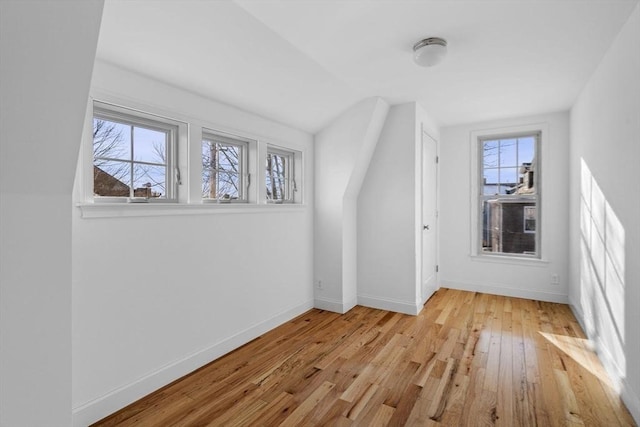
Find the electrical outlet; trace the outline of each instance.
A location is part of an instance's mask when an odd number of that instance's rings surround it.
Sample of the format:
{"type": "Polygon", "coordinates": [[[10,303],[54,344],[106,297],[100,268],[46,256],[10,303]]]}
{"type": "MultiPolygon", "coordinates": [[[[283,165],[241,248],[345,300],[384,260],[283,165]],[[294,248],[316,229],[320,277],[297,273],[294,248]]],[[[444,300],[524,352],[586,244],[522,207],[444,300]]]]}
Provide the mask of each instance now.
{"type": "Polygon", "coordinates": [[[323,285],[321,280],[317,280],[316,283],[316,287],[321,290],[323,289],[323,285]]]}
{"type": "Polygon", "coordinates": [[[551,284],[555,285],[559,285],[559,275],[554,273],[554,274],[551,275],[551,284]]]}

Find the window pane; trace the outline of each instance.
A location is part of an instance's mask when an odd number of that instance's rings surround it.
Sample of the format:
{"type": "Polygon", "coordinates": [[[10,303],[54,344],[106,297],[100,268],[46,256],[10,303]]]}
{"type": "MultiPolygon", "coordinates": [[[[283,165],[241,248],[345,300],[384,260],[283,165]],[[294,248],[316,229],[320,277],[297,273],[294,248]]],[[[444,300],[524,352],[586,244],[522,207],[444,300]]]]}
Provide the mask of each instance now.
{"type": "Polygon", "coordinates": [[[208,168],[214,168],[215,166],[216,153],[215,150],[215,143],[207,140],[202,140],[202,155],[203,169],[208,168]]]}
{"type": "Polygon", "coordinates": [[[136,161],[153,163],[166,164],[166,158],[167,136],[165,132],[138,127],[134,127],[134,160],[136,161]]]}
{"type": "Polygon", "coordinates": [[[498,200],[484,201],[482,215],[482,252],[495,252],[511,254],[536,254],[535,230],[536,212],[536,203],[531,201],[523,202],[518,202],[498,200]]]}
{"type": "Polygon", "coordinates": [[[484,141],[483,146],[483,167],[487,168],[488,167],[497,167],[498,165],[499,141],[484,141]]]}
{"type": "Polygon", "coordinates": [[[483,177],[483,194],[488,195],[499,194],[499,169],[485,169],[483,177]]]}
{"type": "Polygon", "coordinates": [[[134,164],[134,197],[161,198],[166,198],[166,166],[160,166],[141,164],[134,164]]]}
{"type": "Polygon", "coordinates": [[[482,193],[480,201],[482,208],[480,213],[482,226],[480,237],[483,252],[531,255],[537,255],[535,235],[537,216],[536,201],[531,199],[536,193],[534,176],[536,172],[535,157],[537,138],[536,134],[522,137],[488,140],[482,142],[482,193]],[[486,196],[492,196],[495,200],[485,200],[486,196]],[[526,194],[527,200],[522,199],[526,194]]]}
{"type": "Polygon", "coordinates": [[[518,167],[524,163],[532,163],[534,159],[535,153],[535,137],[527,137],[525,138],[520,138],[518,142],[518,167]]]}
{"type": "Polygon", "coordinates": [[[517,166],[517,145],[515,139],[509,139],[500,141],[500,167],[513,167],[517,166]]]}
{"type": "Polygon", "coordinates": [[[99,166],[94,164],[94,195],[98,196],[115,197],[130,197],[130,185],[129,187],[131,168],[130,163],[117,161],[101,161],[99,166]]]}
{"type": "Polygon", "coordinates": [[[267,156],[266,173],[266,182],[267,200],[283,200],[287,198],[287,181],[286,179],[288,163],[289,159],[285,156],[273,153],[269,153],[267,156]]]}
{"type": "Polygon", "coordinates": [[[131,139],[130,126],[98,118],[94,118],[93,123],[93,143],[94,165],[100,166],[96,160],[104,158],[130,160],[131,156],[131,139]]]}
{"type": "Polygon", "coordinates": [[[285,183],[282,178],[274,177],[270,177],[268,176],[266,180],[267,190],[267,199],[272,200],[284,200],[285,196],[285,183]]]}
{"type": "Polygon", "coordinates": [[[216,190],[217,190],[215,182],[215,172],[209,169],[203,169],[202,182],[202,198],[209,198],[214,199],[216,196],[216,190]]]}
{"type": "Polygon", "coordinates": [[[237,199],[242,198],[241,182],[243,147],[238,145],[226,144],[210,140],[202,140],[202,197],[206,199],[216,199],[220,198],[231,199],[237,199]]]}
{"type": "Polygon", "coordinates": [[[237,199],[239,196],[239,177],[236,173],[222,172],[218,172],[218,194],[220,198],[229,199],[237,199]]]}
{"type": "Polygon", "coordinates": [[[235,146],[218,144],[219,154],[219,170],[224,171],[239,172],[239,161],[240,147],[235,146]]]}
{"type": "Polygon", "coordinates": [[[175,198],[177,188],[167,186],[174,183],[167,171],[174,170],[172,155],[176,151],[178,124],[168,119],[157,119],[148,114],[108,105],[95,101],[94,106],[93,130],[94,176],[100,179],[94,179],[94,196],[114,195],[132,197],[175,198]],[[126,191],[116,184],[113,179],[121,181],[126,187],[126,191]],[[105,179],[113,184],[111,190],[105,189],[105,179]]]}
{"type": "MultiPolygon", "coordinates": [[[[502,184],[504,190],[514,187],[518,184],[518,168],[501,168],[500,171],[500,184],[502,184]]],[[[505,192],[500,194],[507,194],[505,192]]]]}

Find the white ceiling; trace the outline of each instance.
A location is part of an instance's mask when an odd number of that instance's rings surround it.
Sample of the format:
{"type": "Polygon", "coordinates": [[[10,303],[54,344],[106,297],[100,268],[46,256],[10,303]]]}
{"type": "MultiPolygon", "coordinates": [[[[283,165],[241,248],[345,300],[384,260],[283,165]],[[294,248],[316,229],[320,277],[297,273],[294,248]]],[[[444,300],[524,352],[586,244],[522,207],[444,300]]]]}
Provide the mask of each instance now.
{"type": "Polygon", "coordinates": [[[380,96],[392,104],[417,101],[443,126],[569,109],[639,0],[474,0],[392,0],[106,0],[98,48],[98,58],[283,123],[314,133],[352,105],[366,97],[380,96]],[[420,39],[435,36],[447,39],[450,53],[441,64],[432,68],[421,68],[412,63],[412,45],[420,39]]]}

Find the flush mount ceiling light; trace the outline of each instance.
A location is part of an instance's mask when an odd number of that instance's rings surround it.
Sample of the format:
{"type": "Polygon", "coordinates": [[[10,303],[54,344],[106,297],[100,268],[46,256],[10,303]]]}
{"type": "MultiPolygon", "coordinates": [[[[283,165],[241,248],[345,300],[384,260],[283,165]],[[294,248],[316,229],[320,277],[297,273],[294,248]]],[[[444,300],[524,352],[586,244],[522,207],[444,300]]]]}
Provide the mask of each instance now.
{"type": "Polygon", "coordinates": [[[421,40],[413,46],[415,63],[424,67],[430,67],[435,65],[442,61],[447,52],[447,41],[438,37],[432,37],[421,40]]]}

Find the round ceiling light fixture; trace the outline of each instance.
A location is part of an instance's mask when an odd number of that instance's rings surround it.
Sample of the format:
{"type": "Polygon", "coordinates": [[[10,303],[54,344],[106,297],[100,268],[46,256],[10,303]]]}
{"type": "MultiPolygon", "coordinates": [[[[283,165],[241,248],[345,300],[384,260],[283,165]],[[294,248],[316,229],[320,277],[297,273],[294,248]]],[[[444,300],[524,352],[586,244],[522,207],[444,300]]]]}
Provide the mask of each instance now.
{"type": "Polygon", "coordinates": [[[447,50],[447,44],[446,40],[438,37],[432,37],[421,40],[413,46],[415,63],[424,67],[430,67],[435,65],[442,61],[442,59],[446,56],[447,50]]]}

